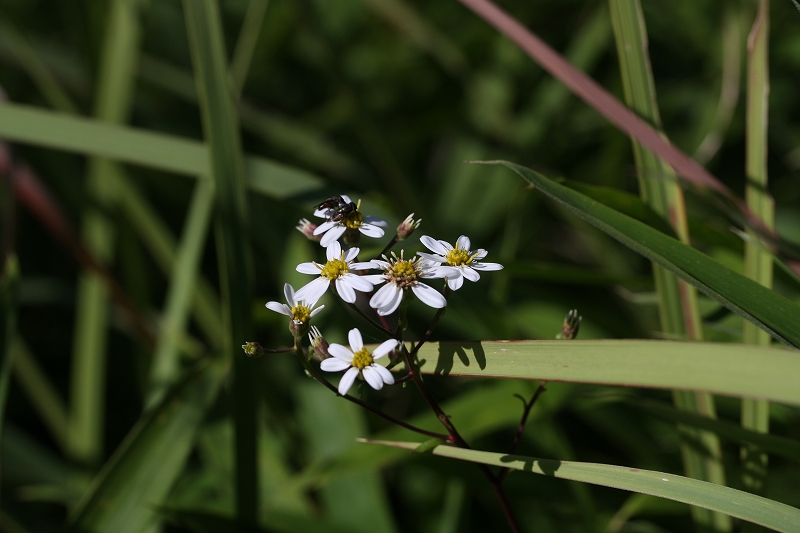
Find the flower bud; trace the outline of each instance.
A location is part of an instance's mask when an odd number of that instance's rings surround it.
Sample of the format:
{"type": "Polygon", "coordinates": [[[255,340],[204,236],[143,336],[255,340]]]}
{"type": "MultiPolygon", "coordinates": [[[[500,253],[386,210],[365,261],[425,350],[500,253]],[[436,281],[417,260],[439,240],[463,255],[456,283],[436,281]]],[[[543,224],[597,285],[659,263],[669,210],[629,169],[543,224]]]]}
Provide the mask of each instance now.
{"type": "Polygon", "coordinates": [[[582,317],[578,315],[577,308],[569,311],[564,320],[561,333],[556,338],[560,340],[573,340],[578,334],[582,317]]]}
{"type": "Polygon", "coordinates": [[[307,219],[304,218],[299,220],[299,222],[296,228],[299,231],[310,240],[317,242],[321,241],[322,235],[314,235],[314,231],[318,226],[307,219]]]}
{"type": "Polygon", "coordinates": [[[415,213],[412,213],[403,220],[397,228],[396,233],[398,242],[404,240],[410,236],[414,231],[421,223],[421,218],[415,221],[413,218],[415,213]]]}
{"type": "Polygon", "coordinates": [[[329,343],[325,340],[317,327],[313,326],[308,334],[311,345],[312,355],[316,355],[316,359],[321,360],[326,359],[331,357],[328,351],[329,343]]]}
{"type": "Polygon", "coordinates": [[[309,322],[293,319],[289,321],[289,329],[295,339],[301,337],[307,333],[309,329],[309,322]]]}
{"type": "Polygon", "coordinates": [[[244,345],[242,345],[243,350],[247,356],[253,358],[257,358],[262,357],[266,353],[262,346],[257,342],[248,342],[244,345]]]}

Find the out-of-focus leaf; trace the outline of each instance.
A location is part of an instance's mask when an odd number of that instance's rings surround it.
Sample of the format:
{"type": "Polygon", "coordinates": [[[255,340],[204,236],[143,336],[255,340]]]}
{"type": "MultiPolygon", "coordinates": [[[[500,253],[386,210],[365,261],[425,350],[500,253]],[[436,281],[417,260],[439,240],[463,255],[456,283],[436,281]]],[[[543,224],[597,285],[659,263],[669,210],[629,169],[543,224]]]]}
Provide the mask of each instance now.
{"type": "MultiPolygon", "coordinates": [[[[539,474],[558,478],[578,481],[657,496],[717,511],[785,533],[800,533],[800,509],[758,496],[723,486],[666,473],[612,465],[554,460],[465,449],[448,446],[439,446],[431,452],[436,455],[539,474]]],[[[418,446],[419,442],[375,441],[363,440],[369,443],[391,446],[411,450],[418,446]]]]}

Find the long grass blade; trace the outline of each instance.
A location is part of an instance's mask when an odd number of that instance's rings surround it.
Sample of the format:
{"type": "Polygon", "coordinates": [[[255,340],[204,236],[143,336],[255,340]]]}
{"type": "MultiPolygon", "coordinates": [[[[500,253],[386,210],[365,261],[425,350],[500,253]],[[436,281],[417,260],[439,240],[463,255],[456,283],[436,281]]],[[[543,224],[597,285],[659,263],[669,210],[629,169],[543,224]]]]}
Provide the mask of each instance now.
{"type": "Polygon", "coordinates": [[[253,55],[269,4],[269,0],[250,0],[244,18],[237,42],[233,52],[230,69],[231,82],[233,86],[233,91],[237,98],[240,96],[249,71],[253,55]]]}
{"type": "Polygon", "coordinates": [[[208,160],[217,195],[217,249],[220,267],[220,282],[222,287],[224,335],[223,353],[233,366],[233,416],[235,424],[235,470],[236,508],[239,519],[246,522],[255,523],[257,515],[258,492],[256,450],[256,396],[254,375],[249,361],[242,356],[240,346],[251,338],[252,332],[250,309],[252,293],[252,268],[248,234],[245,170],[242,152],[238,118],[228,82],[224,40],[218,5],[214,0],[197,1],[187,0],[183,3],[188,31],[205,137],[209,147],[208,160]]]}

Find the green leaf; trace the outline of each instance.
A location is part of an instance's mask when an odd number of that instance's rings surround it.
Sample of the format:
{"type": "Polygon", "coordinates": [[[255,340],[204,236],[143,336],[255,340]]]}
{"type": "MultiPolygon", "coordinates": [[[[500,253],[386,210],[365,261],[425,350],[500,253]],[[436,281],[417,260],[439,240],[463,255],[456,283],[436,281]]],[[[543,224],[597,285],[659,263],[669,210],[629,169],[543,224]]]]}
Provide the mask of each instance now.
{"type": "Polygon", "coordinates": [[[702,253],[644,224],[605,206],[579,193],[561,185],[527,168],[505,161],[478,162],[504,165],[517,173],[552,199],[562,204],[582,218],[642,255],[650,259],[691,284],[721,304],[749,320],[788,345],[800,348],[800,306],[753,281],[728,269],[702,253]]]}
{"type": "Polygon", "coordinates": [[[536,379],[547,381],[562,381],[650,388],[706,391],[730,396],[760,398],[800,406],[800,389],[797,385],[797,377],[800,373],[800,359],[794,351],[778,348],[723,343],[646,340],[583,340],[562,341],[550,340],[526,341],[475,341],[426,343],[419,351],[420,358],[426,360],[422,367],[422,373],[492,378],[536,379]]]}
{"type": "MultiPolygon", "coordinates": [[[[563,461],[464,449],[447,446],[439,446],[431,452],[435,455],[566,479],[648,494],[689,504],[720,512],[785,533],[800,533],[800,509],[758,496],[727,487],[666,473],[604,464],[563,461]]],[[[419,442],[369,441],[373,443],[412,450],[418,446],[419,442]]]]}
{"type": "Polygon", "coordinates": [[[161,404],[142,419],[133,429],[98,475],[71,517],[71,531],[130,533],[146,531],[157,517],[156,506],[163,502],[174,482],[184,469],[184,465],[193,447],[196,433],[209,406],[215,398],[226,371],[220,364],[208,364],[190,376],[169,393],[161,404]]]}

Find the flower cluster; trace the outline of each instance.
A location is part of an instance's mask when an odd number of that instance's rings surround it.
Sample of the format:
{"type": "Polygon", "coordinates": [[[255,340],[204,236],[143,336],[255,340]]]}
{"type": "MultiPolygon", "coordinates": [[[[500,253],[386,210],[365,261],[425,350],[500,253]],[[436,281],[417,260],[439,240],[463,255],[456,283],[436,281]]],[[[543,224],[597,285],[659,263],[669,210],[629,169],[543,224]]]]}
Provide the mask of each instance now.
{"type": "MultiPolygon", "coordinates": [[[[458,290],[466,279],[473,282],[480,280],[479,271],[501,270],[503,265],[482,261],[488,253],[482,249],[471,250],[470,238],[461,235],[454,245],[423,235],[419,241],[433,253],[420,252],[410,258],[405,258],[405,252],[387,254],[393,245],[408,238],[421,224],[410,215],[397,227],[395,236],[379,258],[359,262],[360,248],[355,246],[362,237],[382,238],[387,222],[361,213],[361,201],[353,202],[343,195],[329,198],[316,206],[314,215],[325,220],[317,226],[306,219],[300,219],[297,229],[310,240],[317,241],[325,248],[326,262],[301,262],[296,271],[317,277],[296,291],[287,283],[284,289],[286,304],[267,302],[266,308],[290,317],[290,327],[299,350],[301,339],[310,329],[309,321],[325,306],[314,307],[329,288],[347,304],[355,307],[359,293],[372,293],[368,304],[380,318],[399,312],[405,317],[405,307],[415,298],[432,308],[441,310],[446,306],[448,291],[458,290]],[[443,279],[443,293],[422,282],[443,279]],[[370,269],[380,273],[369,273],[370,269]]],[[[312,354],[321,360],[320,369],[329,372],[345,371],[337,390],[345,396],[358,376],[376,390],[395,382],[391,372],[375,361],[396,350],[404,350],[400,337],[386,340],[371,352],[365,347],[359,329],[352,329],[348,336],[350,347],[326,342],[317,328],[313,327],[309,336],[312,354]]],[[[383,327],[388,336],[394,336],[388,327],[383,327]]]]}

